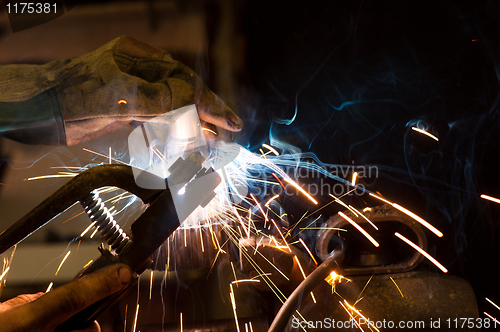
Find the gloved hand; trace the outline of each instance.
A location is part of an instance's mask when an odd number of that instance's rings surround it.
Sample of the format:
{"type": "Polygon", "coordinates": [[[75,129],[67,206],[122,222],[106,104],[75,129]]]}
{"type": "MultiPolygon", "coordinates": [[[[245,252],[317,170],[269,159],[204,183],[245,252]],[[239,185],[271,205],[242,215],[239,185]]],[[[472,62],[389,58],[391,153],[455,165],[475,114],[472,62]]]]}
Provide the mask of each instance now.
{"type": "MultiPolygon", "coordinates": [[[[58,143],[74,144],[97,137],[131,121],[145,121],[174,109],[195,103],[203,126],[213,130],[215,126],[232,131],[240,131],[243,125],[242,120],[214,94],[194,72],[186,66],[172,59],[168,53],[125,36],[121,36],[89,54],[62,61],[54,61],[44,65],[18,65],[0,66],[0,114],[3,109],[10,109],[10,114],[19,114],[23,109],[44,108],[44,111],[37,110],[35,119],[29,119],[29,128],[34,126],[37,119],[53,117],[57,127],[58,143]],[[24,102],[24,106],[19,106],[19,101],[24,102]],[[52,108],[52,113],[45,108],[52,108]]],[[[7,135],[23,142],[22,134],[7,135]]],[[[10,125],[10,131],[15,130],[16,125],[10,125]]],[[[25,130],[24,135],[35,134],[25,130]]],[[[2,121],[0,121],[0,133],[2,130],[2,121]]],[[[8,125],[3,124],[6,133],[8,125]]]]}
{"type": "MultiPolygon", "coordinates": [[[[126,287],[132,279],[132,272],[125,264],[117,264],[102,269],[57,288],[47,293],[28,294],[19,296],[0,304],[0,328],[2,332],[14,331],[19,332],[51,332],[59,325],[81,310],[98,301],[126,287]]],[[[92,332],[100,332],[99,323],[95,323],[83,331],[92,332]]]]}

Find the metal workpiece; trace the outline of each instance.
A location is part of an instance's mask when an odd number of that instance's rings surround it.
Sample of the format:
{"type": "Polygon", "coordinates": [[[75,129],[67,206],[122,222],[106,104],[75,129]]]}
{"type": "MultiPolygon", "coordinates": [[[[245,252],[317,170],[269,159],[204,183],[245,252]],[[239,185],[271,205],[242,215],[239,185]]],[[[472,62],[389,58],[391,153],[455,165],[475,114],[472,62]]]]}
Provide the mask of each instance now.
{"type": "Polygon", "coordinates": [[[339,215],[332,216],[323,224],[323,228],[318,231],[316,242],[316,254],[320,260],[325,260],[332,254],[331,250],[337,246],[338,239],[342,237],[346,247],[346,258],[342,265],[342,271],[344,275],[357,275],[379,273],[396,273],[414,270],[423,259],[422,255],[405,244],[393,235],[396,231],[406,236],[426,252],[427,246],[427,238],[420,224],[410,217],[389,205],[384,205],[373,207],[364,212],[358,212],[364,215],[357,215],[350,211],[344,211],[344,213],[374,237],[380,243],[380,247],[375,247],[345,220],[339,215]],[[378,227],[377,231],[369,224],[368,220],[378,227]],[[338,229],[348,230],[342,232],[338,229]]]}
{"type": "MultiPolygon", "coordinates": [[[[314,331],[359,331],[344,307],[354,306],[363,316],[357,315],[356,322],[366,323],[362,327],[364,331],[375,330],[372,325],[368,328],[368,320],[374,324],[381,331],[396,330],[425,331],[480,331],[478,321],[479,315],[475,295],[471,286],[467,281],[456,276],[441,274],[425,271],[415,271],[403,273],[349,276],[333,286],[323,282],[311,291],[316,295],[316,304],[309,295],[305,292],[298,310],[310,325],[308,330],[314,330],[310,327],[315,325],[314,331]],[[473,328],[461,327],[464,319],[474,320],[473,328]],[[458,321],[458,329],[454,324],[458,321]]],[[[303,331],[300,327],[296,328],[291,327],[294,322],[289,320],[287,331],[303,331]]]]}
{"type": "MultiPolygon", "coordinates": [[[[118,312],[113,313],[117,316],[107,319],[115,323],[108,331],[124,331],[126,326],[126,330],[130,331],[131,322],[135,321],[136,306],[143,308],[137,319],[137,331],[180,331],[181,312],[183,331],[237,331],[231,297],[231,286],[235,301],[240,332],[246,331],[245,324],[251,322],[253,331],[267,331],[269,325],[267,311],[273,307],[268,307],[257,289],[250,283],[231,284],[234,280],[233,268],[230,263],[217,261],[216,266],[208,273],[209,269],[195,269],[188,271],[153,271],[147,270],[140,279],[139,283],[118,305],[118,312]]],[[[103,328],[104,319],[113,312],[109,310],[99,318],[99,323],[103,328]]],[[[238,279],[244,278],[234,265],[238,279]]],[[[249,332],[251,327],[247,326],[249,332]]]]}
{"type": "Polygon", "coordinates": [[[220,249],[229,252],[230,243],[226,241],[227,236],[223,229],[225,226],[215,223],[209,224],[201,224],[189,227],[183,226],[176,230],[176,235],[169,238],[153,257],[153,266],[155,270],[165,270],[168,264],[168,270],[183,271],[205,269],[209,270],[214,265],[214,261],[217,257],[217,262],[225,261],[229,259],[229,255],[220,255],[220,249]],[[213,238],[218,238],[218,246],[214,245],[213,238]]]}
{"type": "Polygon", "coordinates": [[[201,166],[205,160],[205,159],[199,151],[194,151],[188,155],[189,162],[187,163],[182,158],[178,158],[177,161],[172,164],[168,170],[171,174],[175,174],[175,176],[169,176],[167,181],[170,187],[172,187],[176,185],[185,184],[191,180],[195,176],[200,172],[201,166]]]}
{"type": "Polygon", "coordinates": [[[241,271],[246,274],[248,278],[253,278],[261,281],[253,284],[256,288],[265,291],[271,291],[273,288],[269,286],[269,281],[275,286],[279,287],[281,291],[287,294],[291,293],[304,279],[301,269],[307,276],[316,268],[310,257],[306,256],[302,251],[294,246],[282,246],[278,247],[267,236],[252,236],[248,238],[243,238],[239,240],[240,256],[239,260],[241,271]],[[263,275],[266,276],[264,280],[263,275]]]}

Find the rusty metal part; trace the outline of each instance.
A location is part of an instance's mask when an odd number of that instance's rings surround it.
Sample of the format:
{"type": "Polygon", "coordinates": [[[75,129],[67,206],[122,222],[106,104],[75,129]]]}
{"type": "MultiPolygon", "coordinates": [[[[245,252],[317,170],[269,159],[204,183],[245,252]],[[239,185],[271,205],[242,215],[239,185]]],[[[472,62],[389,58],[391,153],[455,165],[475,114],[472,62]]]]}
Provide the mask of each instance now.
{"type": "Polygon", "coordinates": [[[219,247],[225,243],[225,235],[222,225],[214,224],[208,225],[204,224],[191,228],[180,227],[176,230],[176,234],[168,239],[169,241],[162,246],[157,257],[153,257],[155,264],[155,269],[160,270],[165,270],[167,262],[169,265],[169,270],[182,271],[201,269],[210,269],[213,264],[216,257],[218,262],[226,259],[230,256],[218,254],[220,249],[227,251],[228,244],[225,245],[225,249],[219,247]],[[219,239],[214,245],[214,238],[219,239]]]}
{"type": "Polygon", "coordinates": [[[289,293],[303,280],[303,276],[294,257],[295,255],[300,262],[300,265],[307,275],[314,269],[311,259],[305,256],[303,252],[294,246],[289,246],[290,250],[286,246],[278,247],[268,237],[262,236],[253,236],[249,238],[243,238],[239,240],[240,256],[240,270],[249,277],[262,281],[253,285],[260,290],[269,291],[273,289],[268,284],[267,280],[271,282],[274,286],[278,286],[283,291],[289,293]],[[267,276],[264,279],[263,275],[267,276]]]}
{"type": "Polygon", "coordinates": [[[351,253],[342,266],[343,275],[355,275],[379,273],[393,273],[411,271],[422,261],[423,257],[417,252],[397,241],[394,232],[396,230],[408,237],[423,250],[427,250],[427,239],[421,227],[416,221],[389,205],[373,207],[370,211],[362,212],[365,218],[356,215],[350,211],[343,212],[349,217],[370,233],[381,245],[377,248],[369,244],[365,238],[349,238],[349,236],[358,236],[359,232],[353,228],[346,232],[337,230],[351,227],[345,219],[338,215],[333,216],[326,221],[326,226],[317,233],[316,252],[320,260],[326,260],[331,254],[329,247],[335,244],[337,234],[346,241],[346,253],[351,253]],[[366,218],[379,227],[379,232],[369,225],[366,218]],[[387,241],[393,241],[389,245],[387,241]]]}
{"type": "Polygon", "coordinates": [[[180,332],[180,314],[182,313],[183,331],[192,331],[196,329],[200,331],[237,331],[231,297],[234,295],[240,331],[267,331],[269,326],[267,310],[272,308],[272,304],[266,306],[265,299],[258,290],[254,288],[253,283],[245,282],[232,284],[232,293],[230,285],[234,280],[233,267],[238,280],[245,278],[238,269],[236,265],[231,266],[228,261],[220,265],[218,260],[218,266],[207,276],[207,269],[186,271],[151,271],[153,275],[151,285],[150,271],[146,270],[147,277],[141,277],[137,288],[126,294],[125,298],[119,303],[115,312],[111,310],[99,317],[98,321],[104,331],[129,331],[135,319],[136,307],[138,303],[142,309],[137,318],[137,331],[170,331],[175,330],[180,332]],[[103,328],[106,319],[113,324],[109,330],[103,328]],[[244,326],[251,321],[252,327],[244,326]],[[151,300],[149,296],[151,291],[151,300]]]}
{"type": "MultiPolygon", "coordinates": [[[[266,317],[252,317],[251,319],[247,318],[239,319],[238,322],[241,327],[237,329],[234,319],[217,320],[191,323],[193,322],[183,322],[183,331],[190,332],[241,332],[242,327],[251,326],[254,332],[266,332],[269,326],[266,317]]],[[[154,324],[137,325],[137,331],[146,330],[149,332],[179,332],[179,323],[174,323],[172,324],[162,324],[152,325],[154,324]]]]}
{"type": "MultiPolygon", "coordinates": [[[[304,295],[299,311],[303,317],[317,328],[305,328],[309,331],[360,331],[349,315],[339,302],[348,308],[347,304],[351,305],[368,320],[374,322],[379,331],[400,330],[436,332],[434,331],[480,331],[478,321],[479,315],[475,295],[471,286],[466,280],[455,276],[425,271],[414,271],[402,273],[390,274],[350,276],[335,285],[335,293],[332,287],[325,282],[320,284],[313,290],[314,294],[323,294],[316,297],[316,304],[312,301],[310,296],[304,295]],[[474,326],[470,328],[462,324],[465,319],[474,320],[474,326]],[[338,324],[345,323],[352,328],[343,328],[338,324]]],[[[368,323],[361,326],[364,331],[377,330],[368,328],[368,323]]],[[[362,317],[351,311],[358,323],[362,317]]],[[[303,331],[300,327],[290,329],[292,331],[303,331]]],[[[294,322],[290,320],[288,324],[289,329],[294,322]]]]}

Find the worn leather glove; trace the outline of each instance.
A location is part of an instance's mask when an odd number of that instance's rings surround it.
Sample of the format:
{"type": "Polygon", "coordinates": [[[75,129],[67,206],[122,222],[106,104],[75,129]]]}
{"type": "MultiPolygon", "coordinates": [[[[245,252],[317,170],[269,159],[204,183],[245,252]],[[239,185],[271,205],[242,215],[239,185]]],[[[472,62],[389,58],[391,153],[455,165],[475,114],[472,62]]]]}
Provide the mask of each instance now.
{"type": "Polygon", "coordinates": [[[242,120],[214,94],[190,68],[172,59],[168,53],[125,36],[122,36],[92,52],[72,59],[54,61],[44,65],[9,65],[0,67],[0,131],[6,136],[26,143],[63,144],[73,145],[99,136],[132,121],[144,121],[177,108],[196,103],[202,124],[208,124],[232,131],[240,131],[243,125],[242,120]]]}

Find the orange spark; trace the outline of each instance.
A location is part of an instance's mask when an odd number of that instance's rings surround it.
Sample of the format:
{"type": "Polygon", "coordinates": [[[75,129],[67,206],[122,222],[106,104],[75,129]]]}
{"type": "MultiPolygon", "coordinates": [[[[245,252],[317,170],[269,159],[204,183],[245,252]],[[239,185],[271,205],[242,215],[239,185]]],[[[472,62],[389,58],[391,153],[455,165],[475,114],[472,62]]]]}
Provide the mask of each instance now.
{"type": "Polygon", "coordinates": [[[372,193],[369,193],[369,195],[382,201],[388,204],[392,205],[393,203],[385,199],[380,196],[376,195],[372,193]]]}
{"type": "Polygon", "coordinates": [[[218,134],[214,131],[208,128],[206,128],[202,127],[202,130],[207,131],[215,135],[216,135],[218,134]]]}
{"type": "Polygon", "coordinates": [[[277,156],[279,156],[279,153],[272,147],[264,143],[264,144],[261,145],[266,148],[272,152],[277,156]]]}
{"type": "Polygon", "coordinates": [[[412,247],[429,260],[445,273],[449,272],[448,271],[448,270],[435,259],[426,252],[423,250],[418,246],[412,242],[402,235],[397,232],[396,231],[395,235],[402,240],[412,247]]]}
{"type": "Polygon", "coordinates": [[[352,182],[352,186],[355,186],[356,181],[358,173],[356,172],[353,173],[351,184],[352,182]]]}
{"type": "Polygon", "coordinates": [[[257,250],[263,239],[263,237],[260,237],[259,243],[258,241],[256,248],[255,246],[254,256],[257,252],[257,250]]]}
{"type": "Polygon", "coordinates": [[[150,276],[150,286],[149,299],[151,300],[152,293],[153,279],[153,271],[152,269],[150,276]]]}
{"type": "Polygon", "coordinates": [[[240,223],[248,238],[250,237],[251,215],[251,210],[249,215],[248,230],[245,226],[242,219],[237,210],[233,205],[233,211],[234,213],[237,217],[240,223]]]}
{"type": "Polygon", "coordinates": [[[325,279],[326,282],[332,286],[335,286],[335,284],[340,283],[341,283],[342,279],[346,279],[348,281],[352,281],[349,279],[347,279],[343,276],[338,274],[334,271],[332,271],[325,279]]]}
{"type": "Polygon", "coordinates": [[[411,129],[413,130],[421,133],[428,136],[437,141],[439,141],[439,139],[435,136],[431,134],[426,131],[423,130],[416,127],[412,127],[411,129]]]}
{"type": "MultiPolygon", "coordinates": [[[[378,227],[370,220],[360,212],[350,205],[349,204],[349,208],[357,217],[359,213],[359,217],[360,216],[364,219],[373,227],[378,231],[378,227]]],[[[364,210],[363,211],[364,213],[364,210]]]]}
{"type": "Polygon", "coordinates": [[[275,237],[271,235],[270,237],[271,241],[269,242],[274,241],[276,247],[281,247],[277,241],[276,241],[275,237]]]}
{"type": "Polygon", "coordinates": [[[379,196],[378,196],[371,193],[369,195],[383,201],[388,204],[392,205],[395,208],[406,214],[421,224],[439,237],[443,237],[443,233],[441,232],[429,223],[423,219],[412,212],[401,206],[395,203],[390,202],[386,200],[379,196]]]}
{"type": "Polygon", "coordinates": [[[250,193],[250,195],[257,205],[259,209],[262,213],[265,218],[266,223],[268,220],[269,222],[269,220],[266,213],[264,211],[260,205],[257,201],[253,194],[250,193]]]}
{"type": "Polygon", "coordinates": [[[0,277],[0,281],[1,281],[10,269],[10,265],[9,267],[7,267],[0,277]]]}
{"type": "Polygon", "coordinates": [[[274,219],[271,219],[271,220],[273,224],[277,230],[278,232],[281,236],[285,244],[289,251],[290,253],[291,251],[291,250],[286,240],[285,239],[285,238],[275,222],[274,219]]]}
{"type": "Polygon", "coordinates": [[[119,104],[127,104],[127,101],[122,99],[123,100],[119,100],[118,103],[119,104]]]}
{"type": "Polygon", "coordinates": [[[249,238],[251,226],[251,220],[252,222],[251,217],[252,213],[250,209],[248,217],[248,232],[247,230],[248,238],[249,238]]]}
{"type": "Polygon", "coordinates": [[[128,304],[127,303],[125,309],[125,313],[124,317],[125,315],[124,326],[124,331],[126,331],[127,319],[128,304]]]}
{"type": "Polygon", "coordinates": [[[234,267],[233,262],[230,262],[231,267],[233,272],[234,278],[234,280],[238,280],[236,275],[234,267]]]}
{"type": "Polygon", "coordinates": [[[284,180],[288,183],[290,184],[297,189],[313,202],[316,205],[319,203],[310,195],[301,187],[295,182],[290,179],[286,177],[284,177],[284,180]]]}
{"type": "Polygon", "coordinates": [[[484,199],[489,200],[496,203],[500,204],[500,199],[496,198],[483,194],[480,197],[484,199]]]}
{"type": "Polygon", "coordinates": [[[484,298],[489,302],[499,310],[500,310],[500,307],[495,303],[488,298],[484,298]]]}
{"type": "MultiPolygon", "coordinates": [[[[304,271],[296,255],[294,255],[294,259],[295,259],[303,276],[304,280],[306,279],[306,276],[304,271]]],[[[316,300],[312,291],[310,293],[314,303],[316,303],[316,300]]]]}
{"type": "Polygon", "coordinates": [[[204,252],[203,236],[201,226],[199,229],[200,236],[200,240],[202,252],[204,252]]]}
{"type": "Polygon", "coordinates": [[[64,174],[51,175],[47,175],[32,177],[26,179],[29,181],[41,179],[54,178],[72,177],[74,177],[79,174],[76,173],[72,174],[67,173],[69,174],[64,173],[64,174]]]}
{"type": "Polygon", "coordinates": [[[379,243],[372,237],[362,228],[355,222],[350,218],[343,213],[339,211],[338,214],[352,225],[366,237],[375,247],[379,247],[379,243]]]}
{"type": "Polygon", "coordinates": [[[400,293],[403,298],[404,296],[401,290],[392,277],[390,277],[390,278],[400,293]]]}
{"type": "Polygon", "coordinates": [[[63,222],[63,224],[64,224],[73,219],[87,212],[83,211],[81,212],[80,212],[71,217],[63,222]]]}
{"type": "Polygon", "coordinates": [[[80,237],[82,237],[95,225],[96,221],[92,222],[81,234],[80,237]]]}
{"type": "Polygon", "coordinates": [[[259,283],[261,281],[257,279],[241,279],[239,280],[235,280],[230,283],[235,284],[245,282],[255,282],[259,283]]]}
{"type": "Polygon", "coordinates": [[[370,325],[371,326],[378,332],[379,332],[379,329],[377,329],[373,322],[368,319],[363,315],[356,309],[355,309],[353,305],[352,307],[345,299],[344,302],[347,306],[348,307],[358,315],[362,317],[365,321],[368,321],[368,325],[371,331],[370,325]]]}
{"type": "Polygon", "coordinates": [[[411,217],[420,223],[425,227],[427,228],[439,237],[443,237],[443,233],[438,230],[433,226],[423,219],[418,216],[412,212],[394,203],[393,206],[394,207],[404,213],[411,217]]]}
{"type": "Polygon", "coordinates": [[[51,281],[46,291],[44,292],[46,293],[50,291],[53,285],[53,281],[52,283],[51,281]]]}
{"type": "Polygon", "coordinates": [[[308,253],[311,257],[315,264],[318,265],[318,264],[311,252],[305,243],[300,237],[299,240],[301,244],[302,244],[308,253]]]}
{"type": "Polygon", "coordinates": [[[90,238],[93,238],[97,232],[99,228],[95,228],[94,232],[90,235],[90,238]]]}
{"type": "Polygon", "coordinates": [[[364,331],[349,311],[340,300],[339,302],[344,309],[349,315],[354,322],[358,327],[360,330],[364,332],[364,331]]]}
{"type": "Polygon", "coordinates": [[[231,303],[233,308],[233,312],[234,314],[237,331],[237,332],[241,332],[240,331],[237,314],[236,307],[234,292],[232,285],[231,283],[230,286],[230,295],[231,303]]]}
{"type": "Polygon", "coordinates": [[[279,194],[276,195],[271,198],[266,202],[265,206],[268,207],[269,203],[279,197],[279,194]]]}
{"type": "Polygon", "coordinates": [[[283,189],[286,189],[284,185],[281,181],[276,175],[277,174],[272,173],[272,174],[278,181],[281,185],[283,189]]]}
{"type": "Polygon", "coordinates": [[[498,320],[486,312],[484,312],[485,315],[491,319],[495,321],[495,328],[496,326],[496,325],[498,321],[498,320]]]}
{"type": "Polygon", "coordinates": [[[61,262],[55,274],[56,275],[57,275],[60,269],[71,252],[72,251],[68,251],[67,253],[61,262]]]}
{"type": "Polygon", "coordinates": [[[91,260],[86,264],[84,265],[83,269],[84,269],[88,266],[94,261],[92,260],[91,260]]]}
{"type": "Polygon", "coordinates": [[[133,331],[134,332],[136,331],[137,321],[139,309],[139,304],[137,304],[135,318],[134,324],[133,331]]]}

